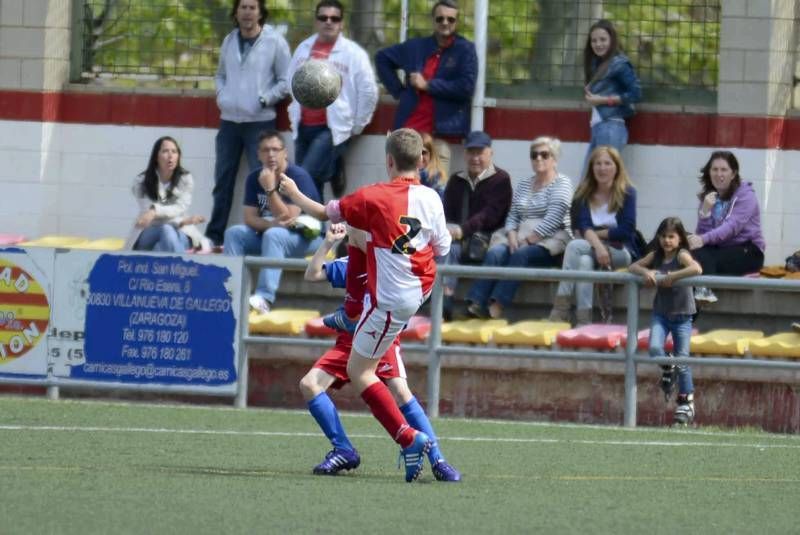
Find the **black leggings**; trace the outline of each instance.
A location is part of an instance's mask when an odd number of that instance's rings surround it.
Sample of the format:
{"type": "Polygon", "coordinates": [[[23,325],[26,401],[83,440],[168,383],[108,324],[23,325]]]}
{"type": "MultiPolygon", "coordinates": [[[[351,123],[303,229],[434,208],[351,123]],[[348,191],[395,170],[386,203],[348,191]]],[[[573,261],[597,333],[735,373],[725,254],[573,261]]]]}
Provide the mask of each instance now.
{"type": "Polygon", "coordinates": [[[725,247],[707,246],[692,251],[693,256],[700,264],[703,270],[703,275],[743,275],[759,271],[763,267],[764,261],[763,252],[751,242],[744,244],[725,247]]]}

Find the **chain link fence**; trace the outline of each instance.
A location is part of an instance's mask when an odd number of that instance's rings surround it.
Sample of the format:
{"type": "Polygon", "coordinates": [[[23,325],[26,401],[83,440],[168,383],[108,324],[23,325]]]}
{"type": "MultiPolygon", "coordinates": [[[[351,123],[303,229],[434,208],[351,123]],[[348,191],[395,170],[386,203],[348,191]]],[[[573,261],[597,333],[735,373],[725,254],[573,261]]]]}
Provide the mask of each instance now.
{"type": "MultiPolygon", "coordinates": [[[[514,99],[581,99],[583,83],[583,54],[589,26],[600,17],[614,21],[625,53],[630,57],[642,81],[647,101],[714,103],[718,75],[720,0],[489,0],[487,72],[487,97],[514,99]]],[[[93,83],[135,86],[212,88],[220,42],[232,28],[232,0],[78,0],[74,24],[81,36],[73,57],[73,80],[93,83]]],[[[365,47],[372,56],[379,48],[398,42],[402,31],[402,0],[355,0],[345,3],[346,33],[365,47]]],[[[292,48],[313,32],[313,14],[317,0],[267,0],[269,23],[283,31],[292,48]]],[[[408,37],[427,35],[432,32],[431,10],[434,0],[406,0],[408,37]]],[[[474,0],[460,1],[459,32],[472,39],[474,24],[474,0]]]]}

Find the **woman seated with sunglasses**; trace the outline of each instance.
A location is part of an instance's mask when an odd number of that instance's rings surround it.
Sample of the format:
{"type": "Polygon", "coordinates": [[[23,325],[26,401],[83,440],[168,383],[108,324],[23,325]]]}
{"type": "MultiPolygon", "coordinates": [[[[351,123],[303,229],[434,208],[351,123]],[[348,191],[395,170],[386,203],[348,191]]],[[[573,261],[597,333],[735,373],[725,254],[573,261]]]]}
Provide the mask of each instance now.
{"type": "MultiPolygon", "coordinates": [[[[534,139],[530,147],[531,164],[534,172],[533,176],[520,181],[514,189],[511,206],[504,228],[494,234],[483,264],[485,266],[534,267],[540,268],[557,266],[560,262],[560,257],[570,239],[570,207],[573,190],[571,180],[557,171],[557,166],[561,143],[558,139],[544,136],[534,139]]],[[[508,280],[478,279],[473,284],[467,296],[468,314],[472,316],[498,318],[502,316],[504,308],[511,304],[520,281],[508,280]]]]}

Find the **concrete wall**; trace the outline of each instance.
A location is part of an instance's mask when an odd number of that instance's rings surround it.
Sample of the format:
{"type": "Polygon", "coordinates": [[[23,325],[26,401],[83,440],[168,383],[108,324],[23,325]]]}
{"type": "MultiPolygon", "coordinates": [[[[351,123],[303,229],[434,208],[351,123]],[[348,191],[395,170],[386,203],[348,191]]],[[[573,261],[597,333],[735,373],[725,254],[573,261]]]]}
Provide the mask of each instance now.
{"type": "MultiPolygon", "coordinates": [[[[184,165],[192,171],[197,184],[193,212],[210,215],[216,117],[212,98],[205,94],[147,104],[144,108],[166,106],[157,120],[137,120],[136,112],[126,114],[127,105],[111,104],[101,94],[71,93],[72,99],[58,99],[69,87],[70,16],[74,3],[69,0],[0,0],[0,157],[4,163],[0,172],[0,186],[4,193],[0,206],[0,232],[20,232],[32,237],[48,233],[79,234],[91,237],[124,236],[136,213],[129,186],[134,176],[144,168],[153,141],[162,134],[174,135],[184,147],[184,165]],[[40,110],[30,113],[19,110],[40,97],[40,110]],[[104,114],[98,113],[103,105],[116,106],[104,114]],[[131,121],[141,126],[119,124],[131,121]]],[[[623,154],[639,192],[639,227],[648,236],[665,215],[679,215],[691,228],[696,220],[696,175],[714,146],[734,149],[741,162],[743,178],[754,182],[761,203],[768,263],[777,263],[800,246],[800,121],[788,125],[797,50],[800,4],[791,0],[726,0],[722,2],[719,105],[703,117],[709,136],[691,137],[698,128],[683,108],[655,107],[649,119],[636,118],[632,127],[632,143],[623,154]],[[665,130],[670,145],[658,144],[665,130]],[[666,111],[669,118],[654,117],[666,111]]],[[[526,143],[533,135],[554,133],[566,140],[559,168],[575,180],[584,157],[588,118],[579,102],[563,116],[557,111],[549,115],[553,131],[525,122],[518,110],[507,110],[500,125],[494,124],[496,163],[510,172],[515,181],[530,174],[526,143]]],[[[365,135],[353,142],[348,158],[349,187],[384,179],[381,135],[365,135]]],[[[377,113],[371,133],[383,132],[391,119],[386,113],[377,113]]],[[[453,169],[460,168],[461,155],[458,146],[453,151],[453,169]]],[[[239,222],[241,212],[236,202],[231,222],[239,222]]]]}
{"type": "MultiPolygon", "coordinates": [[[[159,136],[167,134],[175,136],[183,148],[183,164],[192,172],[196,183],[193,212],[209,216],[211,209],[215,130],[196,128],[143,127],[0,121],[0,176],[0,187],[4,193],[0,209],[0,229],[33,237],[45,234],[71,234],[91,237],[125,236],[136,214],[136,205],[129,189],[133,178],[144,169],[153,143],[159,136]]],[[[639,191],[638,217],[640,229],[649,236],[660,220],[669,215],[678,215],[692,228],[696,221],[697,170],[706,162],[711,150],[705,147],[631,145],[623,152],[630,173],[639,191]]],[[[768,263],[780,263],[785,256],[800,248],[800,151],[734,149],[740,160],[742,176],[754,183],[761,205],[768,263]]],[[[383,136],[361,136],[353,145],[349,154],[347,173],[350,191],[361,184],[384,180],[383,136]]],[[[510,173],[515,181],[530,175],[527,141],[501,139],[495,141],[495,163],[510,173]]],[[[576,181],[587,148],[585,143],[564,143],[559,169],[576,181]]],[[[452,168],[461,168],[462,150],[454,146],[452,168]]],[[[239,200],[230,221],[235,224],[242,219],[239,200]]],[[[240,179],[237,199],[242,199],[240,179]]]]}
{"type": "Polygon", "coordinates": [[[68,0],[1,0],[0,5],[0,88],[31,89],[51,91],[61,89],[68,78],[69,73],[70,35],[70,11],[72,3],[68,0]]]}

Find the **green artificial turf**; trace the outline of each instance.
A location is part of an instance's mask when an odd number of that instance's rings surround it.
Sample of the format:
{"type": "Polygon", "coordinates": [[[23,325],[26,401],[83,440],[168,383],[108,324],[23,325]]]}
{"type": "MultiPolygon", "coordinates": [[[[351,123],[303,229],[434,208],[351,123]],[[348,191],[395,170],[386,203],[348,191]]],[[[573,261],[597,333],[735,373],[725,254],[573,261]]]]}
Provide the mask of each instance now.
{"type": "Polygon", "coordinates": [[[796,437],[751,431],[640,429],[443,419],[434,421],[443,451],[465,478],[458,484],[435,482],[427,465],[421,481],[408,485],[397,467],[397,448],[373,419],[364,415],[343,415],[343,422],[362,457],[362,467],[343,476],[311,476],[311,469],[330,447],[310,416],[303,412],[209,407],[45,400],[34,398],[0,397],[0,533],[346,533],[483,533],[487,532],[596,533],[798,533],[796,513],[800,486],[800,439],[796,437]]]}

